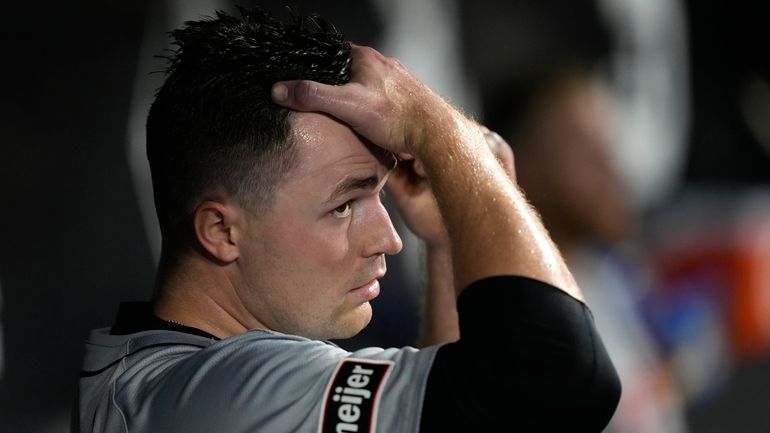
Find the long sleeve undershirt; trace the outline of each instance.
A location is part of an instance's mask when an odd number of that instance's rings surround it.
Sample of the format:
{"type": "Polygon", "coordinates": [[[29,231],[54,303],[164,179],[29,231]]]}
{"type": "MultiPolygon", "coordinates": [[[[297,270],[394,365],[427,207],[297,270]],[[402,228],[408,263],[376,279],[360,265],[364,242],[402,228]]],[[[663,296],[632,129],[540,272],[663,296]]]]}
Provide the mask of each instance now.
{"type": "Polygon", "coordinates": [[[421,421],[421,432],[511,431],[516,432],[601,432],[614,412],[620,397],[620,383],[614,367],[595,329],[591,312],[587,306],[551,285],[524,277],[501,276],[482,279],[465,289],[458,300],[461,339],[439,349],[427,383],[421,421]]]}

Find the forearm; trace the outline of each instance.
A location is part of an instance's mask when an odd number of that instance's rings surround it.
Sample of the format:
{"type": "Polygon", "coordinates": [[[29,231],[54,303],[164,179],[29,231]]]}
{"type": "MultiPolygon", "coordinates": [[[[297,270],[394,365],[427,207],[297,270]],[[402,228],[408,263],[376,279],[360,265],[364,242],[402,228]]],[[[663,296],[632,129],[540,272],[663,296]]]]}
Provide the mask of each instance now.
{"type": "Polygon", "coordinates": [[[562,258],[533,209],[488,148],[482,129],[416,80],[399,63],[372,50],[353,47],[353,81],[345,86],[327,86],[309,82],[290,82],[273,88],[275,100],[294,109],[327,112],[351,126],[357,133],[390,152],[416,158],[434,195],[448,236],[451,254],[430,265],[429,296],[436,296],[427,324],[436,339],[450,339],[441,317],[447,310],[447,287],[455,287],[458,294],[467,286],[473,287],[461,294],[459,316],[462,338],[439,349],[432,368],[423,408],[423,420],[447,418],[450,429],[425,429],[429,431],[457,431],[464,424],[473,425],[491,413],[503,421],[516,411],[533,422],[575,424],[580,431],[584,425],[601,426],[611,415],[618,393],[616,376],[590,318],[577,287],[562,258]],[[454,284],[442,284],[441,271],[449,262],[454,284]],[[535,397],[511,398],[529,388],[542,391],[535,397]],[[557,399],[556,411],[570,416],[562,418],[552,416],[552,397],[557,399]],[[522,389],[522,379],[536,379],[522,389]],[[582,417],[596,417],[595,421],[579,422],[582,417]],[[587,391],[593,398],[584,398],[587,391]]]}
{"type": "Polygon", "coordinates": [[[451,240],[455,285],[458,290],[483,277],[502,274],[526,276],[550,283],[572,295],[582,299],[576,284],[538,217],[487,147],[483,132],[478,124],[468,119],[406,71],[399,62],[385,57],[371,48],[353,46],[353,80],[345,86],[332,86],[306,81],[284,82],[273,87],[273,97],[278,102],[293,109],[327,112],[351,126],[355,131],[380,147],[397,154],[411,153],[424,165],[428,181],[435,195],[451,240]]]}
{"type": "Polygon", "coordinates": [[[421,339],[421,346],[426,346],[456,341],[460,336],[456,303],[456,296],[452,266],[451,253],[448,246],[441,247],[427,245],[425,249],[425,288],[423,325],[421,339]]]}
{"type": "Polygon", "coordinates": [[[455,278],[455,287],[460,290],[472,282],[487,276],[500,275],[521,275],[547,282],[578,298],[582,297],[558,250],[550,239],[539,218],[516,186],[498,163],[486,144],[482,131],[477,124],[451,108],[438,109],[434,108],[424,111],[426,118],[418,143],[413,146],[418,158],[423,161],[429,182],[438,202],[452,245],[452,261],[455,278]]]}

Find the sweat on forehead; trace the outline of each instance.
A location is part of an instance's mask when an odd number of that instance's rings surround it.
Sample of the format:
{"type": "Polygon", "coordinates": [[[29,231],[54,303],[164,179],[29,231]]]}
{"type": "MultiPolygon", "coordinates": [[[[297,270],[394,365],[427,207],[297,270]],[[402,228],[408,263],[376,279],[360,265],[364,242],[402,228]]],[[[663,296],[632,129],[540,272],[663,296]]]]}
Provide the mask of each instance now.
{"type": "Polygon", "coordinates": [[[289,120],[292,127],[292,138],[294,141],[299,140],[313,147],[318,147],[321,151],[335,145],[336,139],[329,137],[330,125],[334,125],[337,131],[344,131],[344,135],[359,141],[377,160],[382,165],[391,170],[395,168],[398,160],[395,154],[373,143],[365,137],[357,133],[348,125],[332,117],[322,113],[308,112],[291,112],[289,116],[289,120]]]}

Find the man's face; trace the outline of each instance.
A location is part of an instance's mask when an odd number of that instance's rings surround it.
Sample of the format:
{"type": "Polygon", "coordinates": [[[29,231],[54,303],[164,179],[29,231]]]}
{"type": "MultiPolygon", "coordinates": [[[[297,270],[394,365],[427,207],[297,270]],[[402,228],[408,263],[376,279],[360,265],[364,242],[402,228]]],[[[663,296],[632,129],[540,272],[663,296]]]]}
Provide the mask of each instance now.
{"type": "Polygon", "coordinates": [[[325,115],[313,113],[295,113],[293,119],[298,162],[276,189],[273,207],[259,214],[249,216],[245,242],[241,242],[238,264],[240,280],[236,285],[240,297],[251,314],[271,330],[319,339],[346,338],[356,334],[369,323],[372,313],[369,301],[379,294],[378,280],[386,272],[385,255],[399,253],[402,244],[380,199],[380,194],[391,168],[382,163],[391,161],[370,144],[366,144],[347,126],[325,115]]]}
{"type": "Polygon", "coordinates": [[[520,180],[529,197],[540,211],[553,233],[567,234],[580,240],[594,237],[611,243],[621,239],[632,229],[634,221],[631,206],[626,197],[622,180],[612,160],[611,150],[612,105],[608,95],[598,91],[594,83],[583,77],[562,85],[558,94],[551,96],[536,114],[538,133],[536,142],[530,143],[532,161],[517,160],[523,165],[529,164],[537,169],[528,171],[533,175],[523,175],[520,180]]]}

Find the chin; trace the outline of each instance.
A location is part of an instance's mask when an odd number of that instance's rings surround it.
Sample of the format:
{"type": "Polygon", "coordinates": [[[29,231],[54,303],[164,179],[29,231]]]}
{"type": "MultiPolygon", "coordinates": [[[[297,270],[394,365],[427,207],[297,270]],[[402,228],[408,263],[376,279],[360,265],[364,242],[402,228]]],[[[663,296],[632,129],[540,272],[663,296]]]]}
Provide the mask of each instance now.
{"type": "Polygon", "coordinates": [[[372,312],[371,305],[367,302],[350,312],[345,318],[338,322],[338,326],[334,326],[335,330],[334,335],[331,339],[345,339],[353,337],[359,333],[370,323],[372,316],[372,312]]]}

